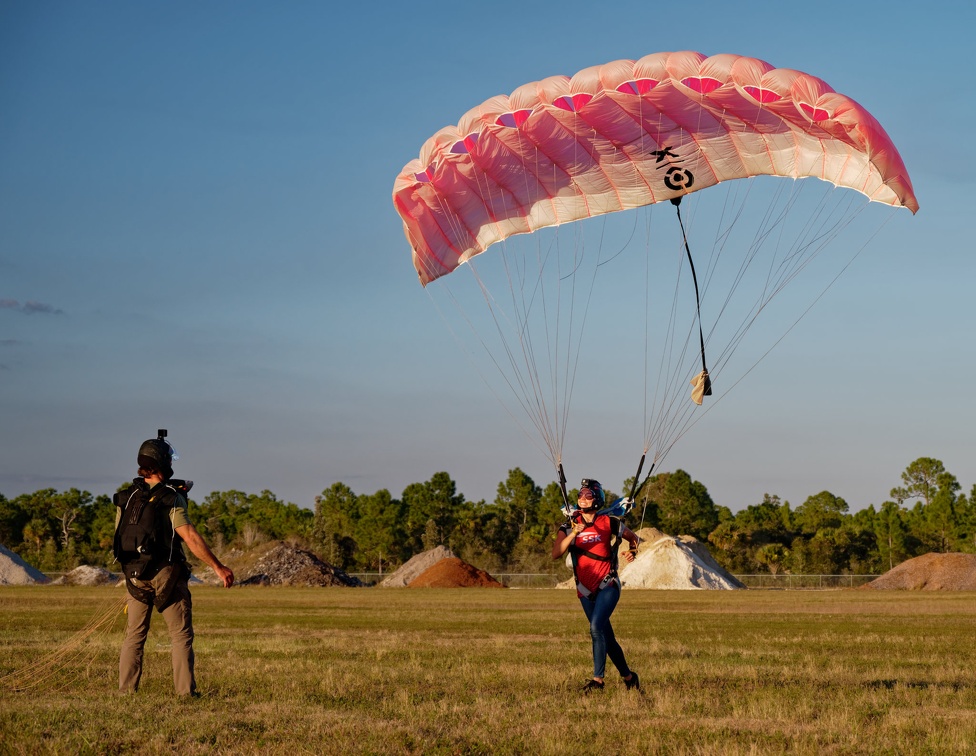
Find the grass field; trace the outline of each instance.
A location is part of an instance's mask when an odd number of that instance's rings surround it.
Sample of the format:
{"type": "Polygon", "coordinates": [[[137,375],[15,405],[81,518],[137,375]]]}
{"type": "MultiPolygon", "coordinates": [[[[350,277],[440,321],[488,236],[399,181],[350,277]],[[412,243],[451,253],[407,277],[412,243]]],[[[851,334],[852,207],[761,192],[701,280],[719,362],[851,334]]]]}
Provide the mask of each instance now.
{"type": "MultiPolygon", "coordinates": [[[[194,588],[197,672],[202,698],[185,701],[173,697],[168,642],[161,616],[154,619],[140,694],[122,697],[115,691],[122,616],[91,637],[77,655],[33,676],[31,690],[14,693],[9,676],[0,683],[0,753],[208,753],[543,754],[976,753],[976,594],[850,591],[708,592],[625,591],[613,623],[632,666],[642,674],[643,695],[630,693],[610,671],[605,692],[584,697],[577,690],[590,672],[589,636],[575,596],[566,590],[221,589],[194,588]]],[[[122,594],[115,588],[0,587],[0,678],[68,644],[93,617],[107,612],[122,594]]]]}

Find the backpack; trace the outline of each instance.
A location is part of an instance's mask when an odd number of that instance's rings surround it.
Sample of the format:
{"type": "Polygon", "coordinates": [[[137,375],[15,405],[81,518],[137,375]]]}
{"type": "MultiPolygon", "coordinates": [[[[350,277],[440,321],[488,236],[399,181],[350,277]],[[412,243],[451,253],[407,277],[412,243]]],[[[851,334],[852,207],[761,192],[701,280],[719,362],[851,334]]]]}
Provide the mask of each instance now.
{"type": "Polygon", "coordinates": [[[129,488],[114,495],[114,503],[121,511],[113,546],[114,555],[122,566],[125,576],[129,579],[150,578],[164,564],[183,560],[181,542],[170,521],[170,515],[180,495],[185,497],[192,485],[189,481],[173,480],[167,481],[162,490],[150,498],[148,486],[139,478],[129,488]]]}

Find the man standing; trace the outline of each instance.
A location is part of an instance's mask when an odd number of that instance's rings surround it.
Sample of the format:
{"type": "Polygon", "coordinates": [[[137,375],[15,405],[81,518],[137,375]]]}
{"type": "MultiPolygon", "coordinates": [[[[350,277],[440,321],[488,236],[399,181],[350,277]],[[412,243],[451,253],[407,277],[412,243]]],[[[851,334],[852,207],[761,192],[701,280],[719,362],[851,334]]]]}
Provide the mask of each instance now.
{"type": "Polygon", "coordinates": [[[120,655],[119,686],[121,691],[131,693],[139,689],[145,644],[148,635],[153,607],[164,616],[171,638],[174,684],[177,695],[196,696],[191,598],[188,586],[190,571],[182,547],[184,543],[195,556],[210,566],[228,589],[234,582],[233,572],[219,561],[201,535],[189,521],[186,495],[192,485],[189,481],[174,480],[172,464],[178,457],[166,439],[167,430],[158,430],[158,438],[145,441],[138,451],[139,475],[129,488],[115,494],[116,513],[115,556],[122,566],[128,592],[126,632],[120,655]]]}

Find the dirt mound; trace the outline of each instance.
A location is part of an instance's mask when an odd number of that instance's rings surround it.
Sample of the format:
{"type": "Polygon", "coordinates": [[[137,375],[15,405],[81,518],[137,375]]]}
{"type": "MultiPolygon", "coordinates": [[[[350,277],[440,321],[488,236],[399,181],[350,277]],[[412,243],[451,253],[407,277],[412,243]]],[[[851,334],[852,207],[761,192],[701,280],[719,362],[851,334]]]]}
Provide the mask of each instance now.
{"type": "Polygon", "coordinates": [[[86,565],[81,565],[52,582],[57,585],[91,586],[108,585],[119,585],[119,576],[103,568],[86,565]]]}
{"type": "Polygon", "coordinates": [[[30,566],[17,554],[0,545],[0,585],[27,585],[50,582],[48,578],[38,570],[30,566]]]}
{"type": "Polygon", "coordinates": [[[231,566],[239,576],[238,584],[244,585],[289,586],[340,586],[355,587],[364,585],[361,581],[349,575],[340,569],[324,562],[311,552],[294,547],[283,542],[272,542],[262,546],[258,551],[251,554],[249,558],[231,566]]]}
{"type": "Polygon", "coordinates": [[[897,590],[954,590],[969,591],[976,590],[976,555],[961,553],[930,553],[906,561],[879,577],[860,587],[864,589],[897,590]]]}
{"type": "Polygon", "coordinates": [[[416,555],[379,583],[379,587],[405,587],[419,575],[441,560],[456,556],[449,549],[441,545],[416,555]]]}
{"type": "Polygon", "coordinates": [[[452,556],[441,560],[424,571],[408,584],[408,588],[444,588],[467,587],[481,587],[504,588],[505,586],[496,580],[489,574],[471,565],[456,557],[452,556]]]}

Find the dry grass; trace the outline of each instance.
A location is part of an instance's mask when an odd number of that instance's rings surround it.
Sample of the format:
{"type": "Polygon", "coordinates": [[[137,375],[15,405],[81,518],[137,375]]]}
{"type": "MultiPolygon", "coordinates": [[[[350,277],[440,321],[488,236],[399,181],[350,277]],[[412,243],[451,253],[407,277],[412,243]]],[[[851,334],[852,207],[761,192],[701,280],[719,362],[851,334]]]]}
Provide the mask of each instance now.
{"type": "MultiPolygon", "coordinates": [[[[741,754],[976,753],[976,646],[973,642],[976,596],[967,593],[835,592],[626,592],[613,621],[633,667],[641,673],[645,694],[629,694],[613,676],[602,694],[585,698],[576,691],[588,673],[589,641],[583,616],[571,592],[553,590],[237,589],[195,588],[198,678],[204,697],[183,702],[172,698],[167,637],[157,617],[148,645],[142,692],[122,698],[114,690],[121,617],[111,633],[91,637],[86,661],[73,658],[41,692],[16,693],[0,688],[0,753],[456,753],[741,754]]],[[[0,677],[64,645],[101,609],[115,601],[117,588],[0,588],[0,677]]]]}

